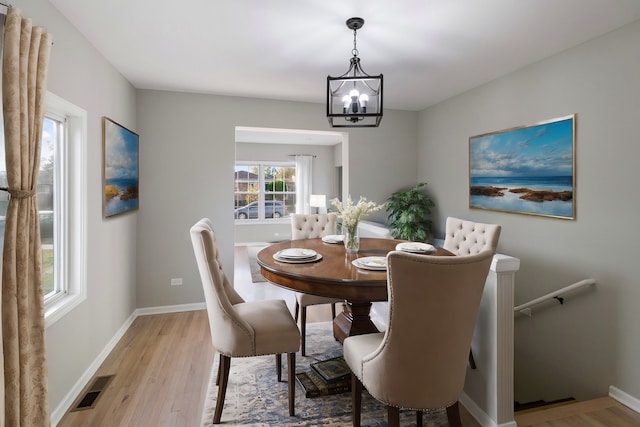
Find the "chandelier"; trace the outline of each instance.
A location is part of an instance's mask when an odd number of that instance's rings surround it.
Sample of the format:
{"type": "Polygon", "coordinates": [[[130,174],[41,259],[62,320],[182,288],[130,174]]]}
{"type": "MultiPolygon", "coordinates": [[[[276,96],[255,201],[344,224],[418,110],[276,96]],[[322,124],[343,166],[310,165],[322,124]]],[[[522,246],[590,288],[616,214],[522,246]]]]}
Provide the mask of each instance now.
{"type": "Polygon", "coordinates": [[[361,66],[356,43],[357,32],[364,24],[364,19],[354,16],[346,21],[347,27],[352,30],[354,34],[352,56],[349,68],[346,73],[338,77],[327,76],[327,117],[331,127],[377,127],[382,119],[383,111],[383,75],[371,76],[364,72],[361,66]]]}

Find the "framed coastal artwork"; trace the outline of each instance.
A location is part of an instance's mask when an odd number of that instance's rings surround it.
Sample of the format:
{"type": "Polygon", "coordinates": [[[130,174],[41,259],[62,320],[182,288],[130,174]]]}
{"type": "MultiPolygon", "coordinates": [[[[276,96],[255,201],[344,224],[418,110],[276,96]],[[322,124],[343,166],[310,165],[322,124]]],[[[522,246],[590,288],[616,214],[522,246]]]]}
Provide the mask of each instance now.
{"type": "Polygon", "coordinates": [[[103,116],[103,217],[109,217],[138,209],[139,205],[138,191],[139,183],[139,135],[110,119],[103,116]]]}
{"type": "Polygon", "coordinates": [[[476,209],[487,209],[520,214],[545,216],[562,219],[575,219],[575,184],[576,180],[575,155],[576,114],[528,125],[469,137],[469,207],[476,209]]]}

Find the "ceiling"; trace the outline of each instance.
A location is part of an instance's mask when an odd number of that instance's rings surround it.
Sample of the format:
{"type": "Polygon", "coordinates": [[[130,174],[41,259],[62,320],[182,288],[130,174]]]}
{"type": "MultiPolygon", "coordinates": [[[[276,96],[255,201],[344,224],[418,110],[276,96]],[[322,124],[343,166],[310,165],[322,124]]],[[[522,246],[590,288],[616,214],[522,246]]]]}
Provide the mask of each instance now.
{"type": "Polygon", "coordinates": [[[357,15],[365,19],[365,26],[358,31],[357,44],[363,68],[368,74],[384,74],[386,108],[418,111],[532,63],[601,35],[640,18],[640,0],[268,0],[112,0],[108,1],[50,0],[135,88],[165,90],[324,103],[326,94],[326,77],[340,75],[347,71],[353,45],[353,33],[344,25],[347,18],[357,15]]]}

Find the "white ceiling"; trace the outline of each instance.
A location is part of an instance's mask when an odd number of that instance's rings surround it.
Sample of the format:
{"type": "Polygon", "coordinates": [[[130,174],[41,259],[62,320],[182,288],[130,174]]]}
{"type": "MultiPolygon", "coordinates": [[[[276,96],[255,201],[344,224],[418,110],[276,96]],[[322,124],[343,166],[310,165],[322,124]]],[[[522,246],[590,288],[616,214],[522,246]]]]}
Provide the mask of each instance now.
{"type": "Polygon", "coordinates": [[[358,33],[358,48],[363,68],[368,74],[384,74],[385,108],[420,110],[546,57],[601,35],[640,18],[640,0],[282,0],[109,0],[50,0],[84,35],[136,88],[192,92],[324,103],[326,94],[326,76],[343,74],[348,68],[354,34],[344,25],[347,18],[357,15],[365,19],[365,26],[358,33]]]}

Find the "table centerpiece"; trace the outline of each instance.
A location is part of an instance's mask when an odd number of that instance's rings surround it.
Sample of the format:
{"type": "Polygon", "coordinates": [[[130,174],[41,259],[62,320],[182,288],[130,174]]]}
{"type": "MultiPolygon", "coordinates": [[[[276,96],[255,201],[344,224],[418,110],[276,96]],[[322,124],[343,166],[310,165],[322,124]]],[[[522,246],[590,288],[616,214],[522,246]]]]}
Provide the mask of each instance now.
{"type": "Polygon", "coordinates": [[[354,204],[349,194],[344,204],[340,200],[336,198],[331,201],[332,205],[338,210],[337,216],[342,220],[342,226],[344,237],[344,245],[347,253],[357,253],[359,249],[358,222],[366,216],[384,207],[372,201],[367,201],[366,197],[360,197],[358,203],[354,204]]]}

